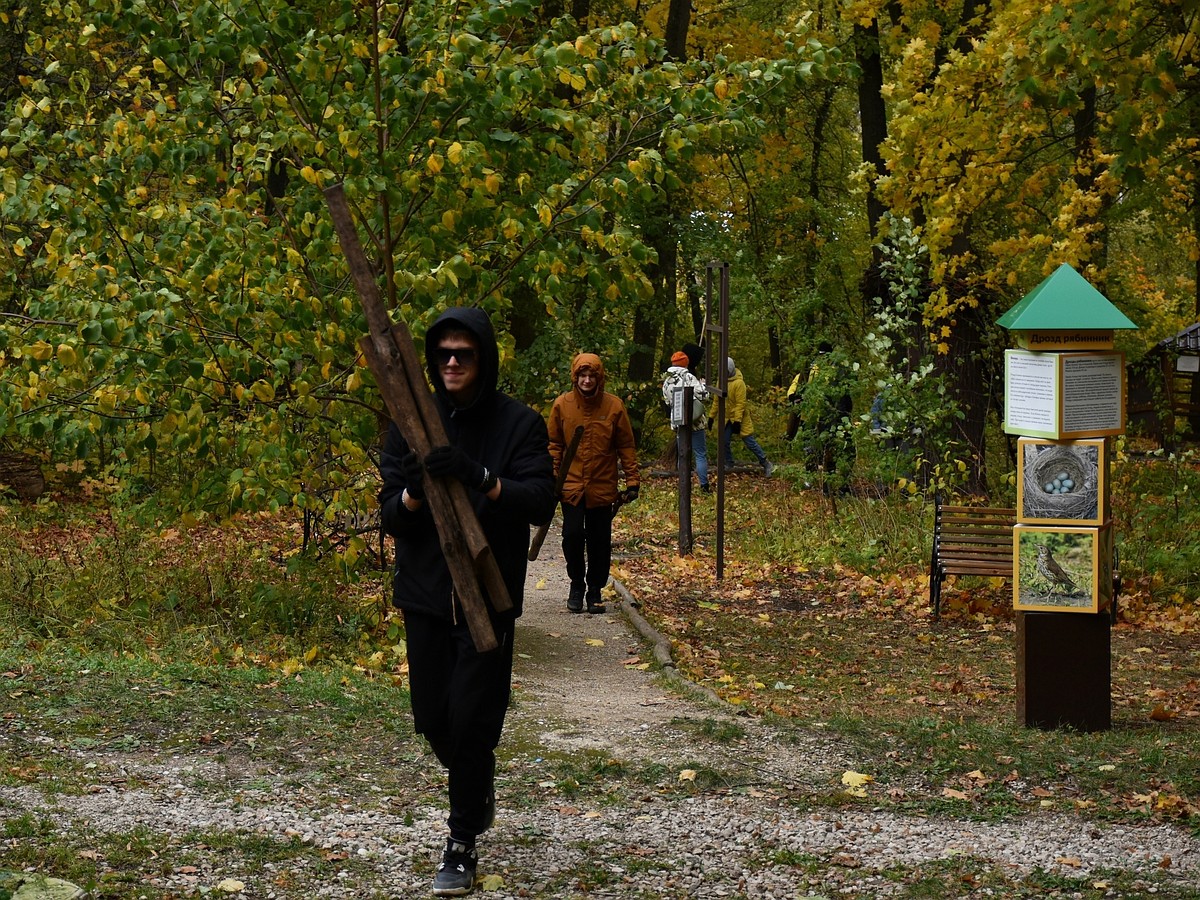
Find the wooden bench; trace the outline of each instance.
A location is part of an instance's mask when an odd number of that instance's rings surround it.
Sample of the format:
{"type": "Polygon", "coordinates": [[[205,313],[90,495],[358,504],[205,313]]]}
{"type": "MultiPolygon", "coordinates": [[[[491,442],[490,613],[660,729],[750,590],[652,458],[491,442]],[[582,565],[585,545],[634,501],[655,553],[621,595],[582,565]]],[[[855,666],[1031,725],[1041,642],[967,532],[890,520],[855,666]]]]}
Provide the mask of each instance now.
{"type": "Polygon", "coordinates": [[[1013,578],[1013,526],[1016,520],[1016,510],[1012,508],[955,506],[944,505],[936,498],[934,528],[929,578],[929,591],[935,620],[939,617],[942,584],[948,575],[1013,578]]]}

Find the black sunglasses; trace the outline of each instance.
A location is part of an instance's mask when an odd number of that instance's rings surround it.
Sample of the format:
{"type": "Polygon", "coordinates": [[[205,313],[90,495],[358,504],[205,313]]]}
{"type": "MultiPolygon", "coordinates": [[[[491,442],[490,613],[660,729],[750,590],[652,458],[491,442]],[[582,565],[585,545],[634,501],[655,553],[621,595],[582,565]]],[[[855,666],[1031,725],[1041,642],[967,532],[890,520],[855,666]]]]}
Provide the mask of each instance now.
{"type": "Polygon", "coordinates": [[[439,366],[447,366],[453,357],[461,367],[470,367],[475,364],[477,357],[476,349],[463,347],[455,348],[435,347],[435,356],[439,366]]]}

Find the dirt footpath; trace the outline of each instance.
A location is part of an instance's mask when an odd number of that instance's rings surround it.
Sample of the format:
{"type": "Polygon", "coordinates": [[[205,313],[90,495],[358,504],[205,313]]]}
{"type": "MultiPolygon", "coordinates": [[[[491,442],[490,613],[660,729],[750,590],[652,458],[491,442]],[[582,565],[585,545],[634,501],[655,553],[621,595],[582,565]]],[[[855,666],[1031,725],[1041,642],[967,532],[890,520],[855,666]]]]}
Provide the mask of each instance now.
{"type": "Polygon", "coordinates": [[[569,613],[565,605],[569,586],[556,521],[537,560],[531,563],[526,584],[524,613],[517,623],[514,674],[515,701],[508,721],[543,723],[539,740],[549,748],[575,749],[594,748],[619,758],[674,762],[687,755],[689,746],[716,757],[706,761],[724,770],[746,766],[781,786],[825,786],[838,779],[849,763],[832,743],[811,735],[788,735],[787,740],[729,706],[706,699],[703,692],[677,678],[665,679],[648,640],[632,626],[615,587],[605,588],[606,614],[569,613]],[[704,741],[703,734],[717,731],[723,722],[744,734],[739,740],[704,741]]]}

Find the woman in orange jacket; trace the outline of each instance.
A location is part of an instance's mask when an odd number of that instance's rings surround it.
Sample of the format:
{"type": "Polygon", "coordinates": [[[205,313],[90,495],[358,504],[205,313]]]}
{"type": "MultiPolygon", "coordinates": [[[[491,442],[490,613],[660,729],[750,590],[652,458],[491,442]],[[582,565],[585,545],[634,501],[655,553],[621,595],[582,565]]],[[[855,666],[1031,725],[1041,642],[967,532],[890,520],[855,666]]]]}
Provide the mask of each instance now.
{"type": "Polygon", "coordinates": [[[611,561],[612,521],[618,507],[638,498],[639,474],[633,430],[623,401],[604,390],[605,372],[599,355],[581,352],[574,358],[571,368],[573,388],[555,399],[548,422],[549,446],[557,479],[564,453],[577,426],[583,425],[583,435],[563,481],[561,498],[563,519],[562,547],[571,584],[567,602],[569,612],[583,612],[585,599],[588,613],[605,612],[600,593],[608,581],[611,561]],[[622,475],[625,487],[620,489],[622,475]]]}

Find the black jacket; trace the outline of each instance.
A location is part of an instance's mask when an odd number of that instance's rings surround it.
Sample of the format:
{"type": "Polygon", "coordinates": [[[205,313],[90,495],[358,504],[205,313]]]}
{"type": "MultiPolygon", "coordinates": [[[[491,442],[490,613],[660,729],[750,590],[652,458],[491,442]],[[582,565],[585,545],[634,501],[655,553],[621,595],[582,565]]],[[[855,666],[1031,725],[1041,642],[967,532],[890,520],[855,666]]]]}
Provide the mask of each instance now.
{"type": "MultiPolygon", "coordinates": [[[[494,502],[475,489],[468,492],[510,595],[515,617],[521,614],[531,524],[550,521],[555,507],[553,470],[545,422],[537,412],[497,390],[499,356],[493,329],[485,312],[474,308],[454,308],[443,313],[425,335],[427,369],[449,441],[498,476],[502,484],[500,497],[494,502]],[[476,335],[480,349],[480,391],[468,407],[455,408],[445,391],[432,352],[446,327],[462,328],[476,335]]],[[[381,458],[383,485],[379,496],[383,529],[395,538],[394,604],[401,608],[461,620],[462,616],[428,503],[411,512],[400,501],[406,484],[398,464],[409,448],[396,426],[391,424],[381,458]]]]}

